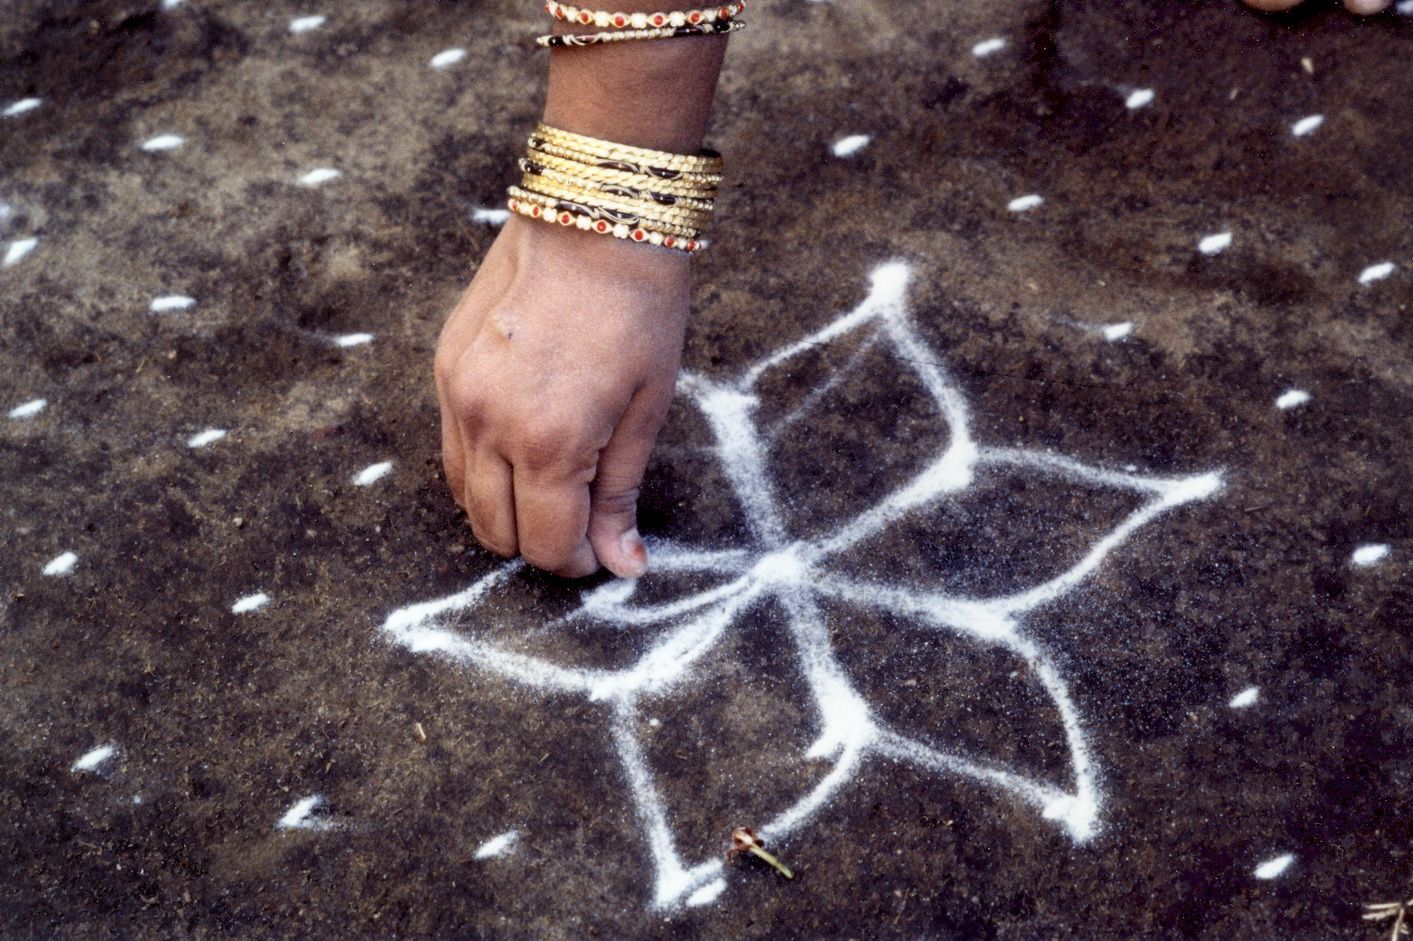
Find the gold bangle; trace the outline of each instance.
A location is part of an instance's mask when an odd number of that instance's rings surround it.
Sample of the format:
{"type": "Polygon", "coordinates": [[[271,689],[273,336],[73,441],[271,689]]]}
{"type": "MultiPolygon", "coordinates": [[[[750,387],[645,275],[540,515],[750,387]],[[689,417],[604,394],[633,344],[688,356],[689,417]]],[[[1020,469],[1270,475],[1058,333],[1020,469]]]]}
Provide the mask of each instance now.
{"type": "Polygon", "coordinates": [[[694,210],[663,206],[646,200],[636,200],[586,188],[573,183],[561,183],[533,173],[525,173],[520,183],[520,187],[529,191],[571,200],[591,206],[600,206],[622,212],[631,212],[642,217],[703,230],[709,219],[709,213],[694,210]]]}
{"type": "Polygon", "coordinates": [[[720,174],[725,164],[721,155],[705,148],[698,155],[685,155],[614,143],[559,129],[540,122],[532,136],[541,138],[554,145],[577,151],[583,155],[611,160],[625,160],[661,170],[675,170],[707,174],[720,174]]]}
{"type": "Polygon", "coordinates": [[[721,175],[678,170],[667,170],[649,167],[619,158],[611,159],[584,154],[571,148],[563,147],[532,135],[527,142],[527,150],[534,153],[545,153],[589,167],[615,170],[627,174],[703,187],[715,187],[722,179],[721,175]]]}
{"type": "Polygon", "coordinates": [[[659,179],[605,167],[596,167],[536,150],[519,159],[587,182],[639,189],[683,199],[696,199],[700,202],[711,202],[716,196],[716,187],[703,187],[676,179],[659,179]]]}
{"type": "Polygon", "coordinates": [[[587,215],[594,219],[604,219],[613,224],[624,224],[630,227],[641,227],[663,231],[680,237],[693,238],[700,236],[701,231],[693,227],[645,219],[635,213],[622,211],[609,207],[590,205],[581,201],[526,190],[516,186],[507,187],[507,193],[512,197],[523,201],[540,205],[545,212],[587,215]]]}
{"type": "Polygon", "coordinates": [[[609,170],[630,177],[659,181],[703,194],[714,191],[721,180],[721,174],[692,174],[676,170],[650,172],[624,160],[603,160],[597,157],[586,157],[566,147],[559,147],[537,138],[531,137],[525,152],[531,155],[544,154],[592,170],[609,170]]]}
{"type": "Polygon", "coordinates": [[[609,197],[639,200],[671,208],[686,209],[709,213],[715,209],[713,200],[665,193],[655,189],[645,188],[643,183],[639,181],[632,185],[611,181],[593,180],[584,175],[559,170],[527,157],[521,157],[517,163],[523,172],[538,175],[559,183],[577,186],[585,190],[605,192],[609,197]]]}

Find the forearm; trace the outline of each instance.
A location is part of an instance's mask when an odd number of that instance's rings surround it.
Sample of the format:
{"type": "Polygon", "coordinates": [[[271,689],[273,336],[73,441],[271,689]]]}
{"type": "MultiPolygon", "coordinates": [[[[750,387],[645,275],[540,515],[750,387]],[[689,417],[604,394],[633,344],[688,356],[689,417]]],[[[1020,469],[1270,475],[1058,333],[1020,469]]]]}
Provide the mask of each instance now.
{"type": "MultiPolygon", "coordinates": [[[[681,153],[693,153],[702,146],[728,37],[723,35],[626,42],[551,50],[548,93],[544,113],[545,123],[571,131],[629,145],[681,153]]],[[[666,11],[691,8],[690,0],[606,0],[603,9],[626,13],[666,11]]],[[[556,21],[555,33],[590,33],[596,28],[556,21]]]]}

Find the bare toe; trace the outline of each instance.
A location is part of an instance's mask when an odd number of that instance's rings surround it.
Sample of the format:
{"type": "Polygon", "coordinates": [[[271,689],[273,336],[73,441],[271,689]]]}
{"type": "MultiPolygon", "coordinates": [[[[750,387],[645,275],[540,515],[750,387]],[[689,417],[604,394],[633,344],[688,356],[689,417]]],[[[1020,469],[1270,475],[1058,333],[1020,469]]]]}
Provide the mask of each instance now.
{"type": "Polygon", "coordinates": [[[1288,10],[1300,4],[1304,0],[1243,0],[1250,6],[1258,10],[1265,12],[1276,12],[1288,10]]]}

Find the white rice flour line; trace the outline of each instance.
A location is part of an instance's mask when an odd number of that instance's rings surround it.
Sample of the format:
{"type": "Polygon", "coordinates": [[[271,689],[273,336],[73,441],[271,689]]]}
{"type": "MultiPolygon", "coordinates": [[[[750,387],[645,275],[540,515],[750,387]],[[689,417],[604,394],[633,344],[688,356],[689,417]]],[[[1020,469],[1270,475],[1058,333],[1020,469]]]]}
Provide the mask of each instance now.
{"type": "Polygon", "coordinates": [[[544,692],[581,695],[606,705],[610,731],[637,815],[644,826],[655,869],[654,908],[706,904],[722,894],[724,869],[719,858],[690,865],[678,852],[664,801],[635,731],[642,701],[697,679],[695,668],[748,608],[772,598],[785,610],[799,668],[813,699],[820,732],[806,756],[834,762],[816,786],[759,828],[765,839],[780,840],[809,821],[870,759],[878,756],[995,787],[1057,822],[1078,843],[1092,837],[1098,826],[1102,800],[1083,722],[1064,681],[1043,646],[1024,632],[1022,618],[1074,589],[1139,528],[1174,507],[1210,496],[1222,487],[1219,473],[1166,477],[1114,471],[1041,451],[980,446],[971,438],[967,403],[910,324],[905,303],[909,267],[894,261],[874,269],[871,292],[859,306],[812,335],[777,351],[728,383],[688,373],[678,387],[702,411],[716,438],[715,450],[751,528],[751,546],[704,550],[654,542],[650,574],[700,572],[728,576],[728,583],[658,605],[632,605],[636,582],[616,581],[587,592],[565,621],[586,619],[617,627],[646,624],[666,630],[633,664],[621,669],[578,669],[510,650],[453,628],[460,614],[470,613],[519,570],[520,562],[506,563],[458,594],[394,611],[381,627],[387,637],[415,652],[437,653],[544,692]],[[767,447],[755,424],[756,384],[764,373],[804,352],[868,327],[864,344],[889,343],[894,367],[913,369],[950,431],[947,445],[917,474],[872,507],[817,541],[790,537],[766,463],[767,447]],[[867,607],[1011,651],[1025,661],[1052,701],[1065,731],[1073,778],[1067,787],[1038,780],[993,763],[942,749],[889,727],[849,679],[829,641],[821,599],[867,607]],[[1047,581],[1009,596],[978,598],[929,591],[925,586],[866,582],[830,565],[836,555],[967,488],[981,467],[1014,467],[1099,487],[1144,494],[1149,500],[1097,541],[1074,566],[1047,581]]]}

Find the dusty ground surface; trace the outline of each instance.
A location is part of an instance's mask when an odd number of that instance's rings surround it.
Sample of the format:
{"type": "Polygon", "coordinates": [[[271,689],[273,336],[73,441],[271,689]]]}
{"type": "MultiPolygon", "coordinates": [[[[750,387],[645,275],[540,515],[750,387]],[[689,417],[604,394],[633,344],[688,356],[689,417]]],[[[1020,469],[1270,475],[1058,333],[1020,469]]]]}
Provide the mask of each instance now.
{"type": "MultiPolygon", "coordinates": [[[[440,629],[480,640],[469,663],[409,649],[382,628],[394,610],[457,592],[499,569],[474,547],[440,480],[430,360],[438,325],[496,231],[472,212],[497,203],[541,93],[535,4],[365,0],[330,5],[13,1],[0,25],[0,107],[33,96],[41,105],[0,122],[1,386],[6,410],[43,398],[43,410],[0,419],[0,589],[0,935],[7,937],[1375,938],[1359,904],[1412,896],[1408,624],[1413,246],[1413,19],[1392,14],[1360,23],[1318,3],[1300,15],[1262,19],[1232,5],[1125,0],[763,3],[732,42],[713,138],[733,167],[713,250],[700,260],[687,368],[720,382],[860,306],[880,263],[906,263],[911,276],[888,316],[914,331],[904,348],[866,325],[771,368],[754,388],[764,456],[747,483],[772,490],[782,518],[773,545],[819,546],[895,494],[963,433],[938,413],[925,379],[935,361],[979,446],[1025,449],[1019,463],[985,466],[804,577],[777,556],[729,594],[756,592],[705,650],[673,659],[676,684],[627,703],[505,675],[506,650],[580,670],[630,666],[664,636],[660,627],[553,620],[580,603],[580,588],[514,572],[440,629]],[[683,864],[715,866],[732,824],[769,824],[833,773],[837,786],[776,844],[799,878],[740,863],[665,896],[649,837],[655,811],[683,864]],[[1124,530],[1152,496],[1044,464],[1046,453],[1148,479],[1220,473],[1221,488],[1124,530]],[[838,704],[863,704],[852,733],[894,729],[953,765],[810,748],[838,704]],[[965,611],[949,627],[907,606],[932,597],[993,599],[1047,583],[1057,589],[987,637],[965,611]],[[807,616],[758,587],[786,577],[837,590],[807,616]],[[276,827],[297,800],[323,799],[302,827],[276,827]],[[829,148],[850,133],[872,138],[848,158],[829,148]],[[153,313],[153,298],[188,295],[194,306],[153,313]],[[485,840],[515,831],[505,852],[476,858],[485,840]],[[89,771],[71,766],[107,743],[116,750],[89,771]],[[164,132],[185,138],[174,151],[139,146],[164,132]],[[317,12],[328,22],[292,35],[290,19],[317,12]],[[833,697],[806,684],[828,673],[845,682],[833,697]],[[386,460],[392,471],[364,487],[353,476],[386,460]],[[427,63],[449,46],[468,56],[443,70],[427,63]],[[1225,231],[1231,246],[1208,256],[1197,241],[1225,231]],[[320,166],[342,174],[316,187],[297,182],[320,166]],[[43,574],[64,551],[78,556],[69,574],[43,574]],[[207,427],[229,432],[204,448],[186,442],[207,427]],[[260,591],[269,603],[237,614],[236,601],[260,591]],[[1032,192],[1045,201],[1022,213],[1007,203],[1032,192]],[[1291,125],[1318,113],[1324,124],[1300,137],[1291,125]],[[971,47],[994,36],[1007,44],[982,58],[971,47]]],[[[644,527],[659,540],[762,557],[705,422],[684,397],[648,475],[644,527]]],[[[735,576],[726,560],[685,580],[659,575],[611,610],[694,597],[735,576]]]]}

